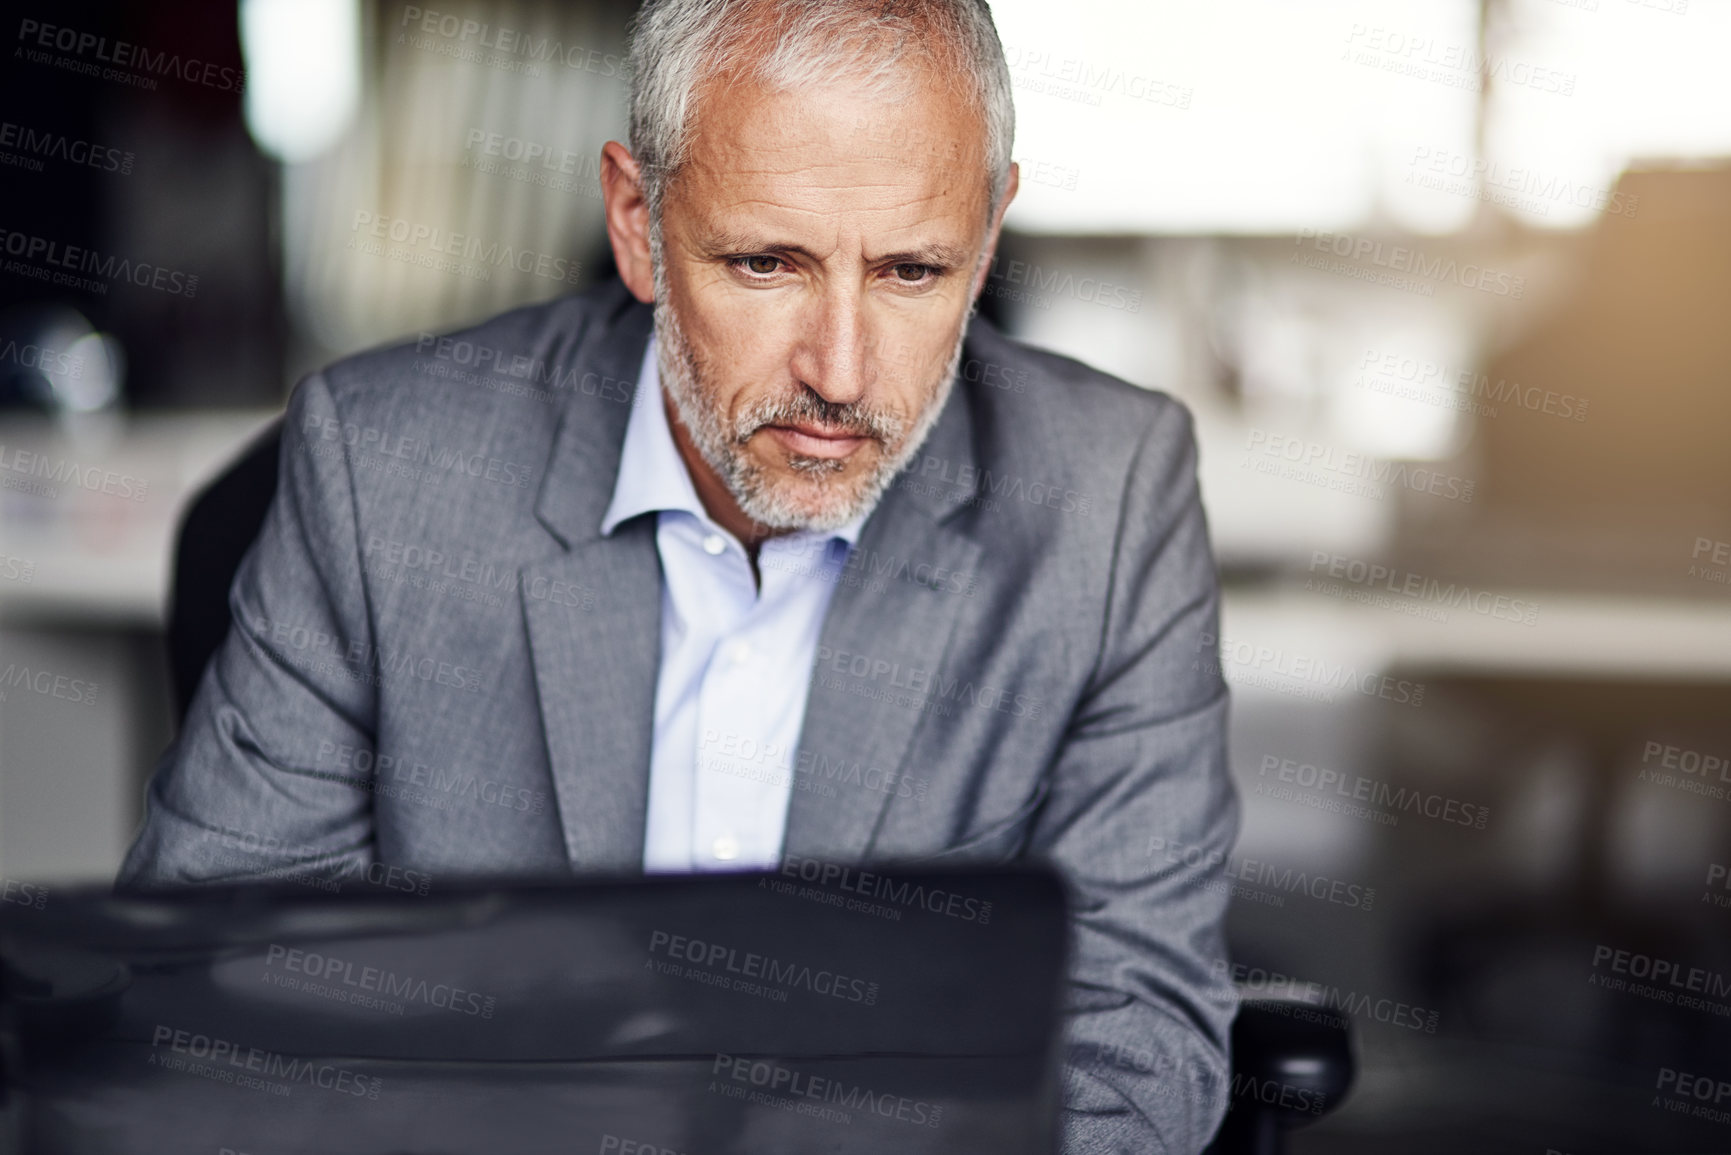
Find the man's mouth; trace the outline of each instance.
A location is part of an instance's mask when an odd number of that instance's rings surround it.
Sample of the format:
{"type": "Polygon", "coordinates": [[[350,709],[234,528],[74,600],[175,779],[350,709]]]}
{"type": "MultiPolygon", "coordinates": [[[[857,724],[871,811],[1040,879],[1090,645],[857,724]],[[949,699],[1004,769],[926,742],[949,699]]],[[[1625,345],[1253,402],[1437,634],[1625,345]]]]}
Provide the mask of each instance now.
{"type": "Polygon", "coordinates": [[[803,422],[770,424],[763,427],[788,453],[809,457],[828,459],[840,459],[849,456],[871,438],[858,433],[803,422]]]}

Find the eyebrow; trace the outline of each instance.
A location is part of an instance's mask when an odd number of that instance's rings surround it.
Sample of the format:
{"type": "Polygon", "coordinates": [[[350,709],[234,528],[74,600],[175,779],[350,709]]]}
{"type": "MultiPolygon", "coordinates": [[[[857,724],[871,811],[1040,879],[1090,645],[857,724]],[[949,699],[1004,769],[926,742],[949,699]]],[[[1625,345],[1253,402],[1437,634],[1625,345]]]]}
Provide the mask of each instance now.
{"type": "MultiPolygon", "coordinates": [[[[815,262],[821,259],[812,251],[797,243],[775,241],[744,233],[723,232],[709,235],[698,247],[705,255],[714,257],[733,255],[785,253],[802,255],[815,262]]],[[[969,251],[962,247],[938,242],[931,243],[870,258],[869,264],[918,264],[944,268],[960,267],[971,258],[969,251]]]]}

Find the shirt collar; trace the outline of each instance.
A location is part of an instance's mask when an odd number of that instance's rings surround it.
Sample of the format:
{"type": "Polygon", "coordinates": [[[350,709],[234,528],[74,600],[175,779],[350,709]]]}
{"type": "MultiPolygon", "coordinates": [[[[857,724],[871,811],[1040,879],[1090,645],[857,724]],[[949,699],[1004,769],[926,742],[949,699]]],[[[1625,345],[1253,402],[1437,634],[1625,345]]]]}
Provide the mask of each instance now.
{"type": "MultiPolygon", "coordinates": [[[[659,378],[655,338],[652,334],[647,344],[626,429],[614,491],[601,525],[602,535],[610,535],[620,523],[648,512],[674,511],[688,513],[706,527],[714,524],[704,509],[670,430],[659,378]]],[[[855,545],[867,515],[863,515],[831,531],[798,531],[792,537],[811,535],[821,539],[838,538],[855,545]]]]}

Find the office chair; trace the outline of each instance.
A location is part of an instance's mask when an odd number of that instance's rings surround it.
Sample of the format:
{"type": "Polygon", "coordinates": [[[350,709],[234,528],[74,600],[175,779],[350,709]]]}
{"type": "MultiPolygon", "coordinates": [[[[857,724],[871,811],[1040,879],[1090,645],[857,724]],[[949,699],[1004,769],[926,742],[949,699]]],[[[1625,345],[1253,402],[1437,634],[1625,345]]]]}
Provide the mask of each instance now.
{"type": "Polygon", "coordinates": [[[276,490],[282,425],[280,418],[261,432],[244,452],[190,503],[177,531],[167,624],[167,643],[174,704],[182,724],[206,666],[226,637],[231,621],[228,593],[241,560],[257,536],[276,490]]]}
{"type": "MultiPolygon", "coordinates": [[[[1336,1011],[1280,1000],[1246,1000],[1232,1028],[1232,1106],[1207,1155],[1280,1155],[1286,1131],[1309,1124],[1335,1108],[1349,1089],[1354,1073],[1349,1020],[1336,1011]]],[[[276,489],[281,427],[279,420],[262,432],[244,453],[193,500],[178,530],[167,638],[175,701],[182,723],[206,665],[226,636],[230,622],[228,592],[240,562],[257,535],[276,489]]]]}

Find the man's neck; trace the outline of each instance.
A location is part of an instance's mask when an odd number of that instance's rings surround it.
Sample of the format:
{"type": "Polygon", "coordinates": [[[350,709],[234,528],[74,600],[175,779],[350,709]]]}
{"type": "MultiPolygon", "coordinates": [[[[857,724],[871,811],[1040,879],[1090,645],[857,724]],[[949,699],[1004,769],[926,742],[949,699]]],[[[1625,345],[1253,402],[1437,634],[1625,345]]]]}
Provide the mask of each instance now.
{"type": "Polygon", "coordinates": [[[760,547],[767,538],[783,535],[792,531],[771,529],[758,523],[742,510],[724,481],[703,457],[682,421],[672,400],[663,388],[662,398],[673,439],[700,501],[711,519],[734,536],[744,546],[755,580],[760,581],[757,564],[760,547]]]}

